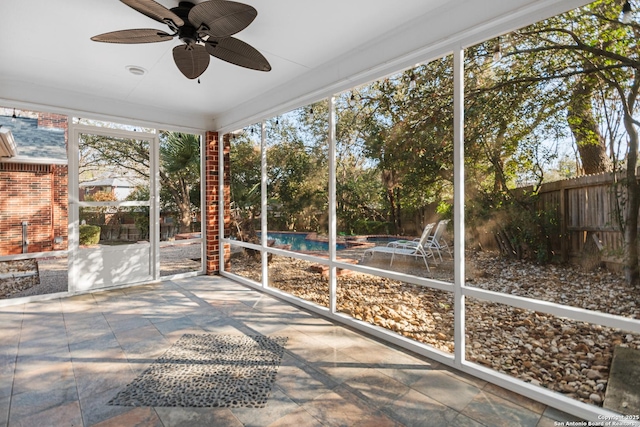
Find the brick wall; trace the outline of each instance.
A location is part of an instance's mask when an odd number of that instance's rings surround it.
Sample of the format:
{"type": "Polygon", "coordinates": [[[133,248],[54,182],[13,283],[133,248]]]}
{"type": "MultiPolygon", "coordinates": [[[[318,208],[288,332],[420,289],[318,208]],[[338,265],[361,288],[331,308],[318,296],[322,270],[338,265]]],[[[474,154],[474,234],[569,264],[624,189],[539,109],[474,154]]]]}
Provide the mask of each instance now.
{"type": "MultiPolygon", "coordinates": [[[[219,272],[220,254],[220,246],[218,217],[219,209],[218,205],[219,199],[218,184],[219,186],[218,169],[219,162],[218,135],[216,132],[207,132],[205,138],[205,187],[206,195],[205,199],[206,207],[206,216],[205,220],[207,225],[206,258],[206,272],[210,275],[215,274],[219,272]]],[[[224,224],[225,230],[225,235],[228,235],[228,227],[230,223],[230,207],[229,164],[230,142],[228,135],[225,135],[224,142],[224,152],[225,162],[224,179],[225,183],[224,190],[224,198],[225,202],[224,206],[225,216],[224,224]]],[[[225,244],[225,269],[229,268],[229,247],[225,244]]]]}
{"type": "Polygon", "coordinates": [[[27,224],[28,253],[67,249],[68,200],[67,183],[67,166],[11,163],[0,163],[0,193],[2,197],[0,201],[0,255],[9,255],[23,253],[22,240],[22,222],[26,220],[27,224]],[[61,245],[54,243],[54,237],[63,237],[61,245]]]}
{"type": "Polygon", "coordinates": [[[50,113],[46,113],[38,112],[38,128],[44,128],[65,129],[65,141],[68,141],[67,135],[68,129],[68,125],[67,116],[63,115],[56,114],[50,113]]]}
{"type": "Polygon", "coordinates": [[[54,178],[52,211],[53,217],[53,225],[54,237],[62,237],[62,243],[53,243],[53,250],[66,250],[68,241],[68,208],[69,204],[68,191],[68,167],[65,165],[52,165],[52,174],[54,178]]]}

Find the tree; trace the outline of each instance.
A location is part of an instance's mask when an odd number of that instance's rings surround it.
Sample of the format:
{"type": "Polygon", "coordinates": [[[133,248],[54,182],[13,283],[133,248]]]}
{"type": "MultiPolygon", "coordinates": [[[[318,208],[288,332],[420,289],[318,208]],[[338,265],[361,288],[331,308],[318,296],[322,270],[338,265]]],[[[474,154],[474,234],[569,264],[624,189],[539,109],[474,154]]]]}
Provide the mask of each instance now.
{"type": "Polygon", "coordinates": [[[562,79],[573,82],[571,101],[568,107],[568,120],[575,137],[582,163],[586,170],[593,171],[607,170],[608,166],[604,148],[603,138],[593,120],[592,108],[594,95],[597,91],[615,93],[623,112],[623,123],[627,136],[626,171],[623,183],[626,202],[620,224],[623,231],[625,243],[625,275],[629,285],[640,286],[640,270],[638,264],[638,213],[640,206],[640,187],[637,180],[636,171],[638,156],[638,138],[637,127],[640,123],[635,117],[638,111],[638,95],[640,87],[640,56],[635,42],[640,34],[640,26],[634,22],[627,24],[618,21],[619,4],[611,0],[598,0],[586,6],[549,19],[513,33],[511,37],[511,49],[507,54],[525,62],[534,56],[540,65],[536,75],[522,75],[516,81],[548,81],[562,79]]]}
{"type": "Polygon", "coordinates": [[[174,207],[178,212],[180,228],[180,232],[191,232],[192,213],[199,204],[193,205],[191,197],[192,189],[200,187],[200,137],[196,135],[176,132],[161,132],[160,137],[160,179],[161,189],[167,191],[170,196],[168,199],[163,199],[165,208],[174,207]]]}
{"type": "Polygon", "coordinates": [[[317,174],[322,172],[317,168],[317,163],[301,139],[293,132],[287,132],[285,124],[279,124],[283,128],[274,143],[270,145],[267,152],[268,176],[268,194],[269,204],[274,208],[272,213],[278,215],[270,218],[272,222],[287,230],[318,230],[319,224],[317,216],[318,213],[326,217],[327,196],[326,185],[319,182],[326,182],[326,174],[323,180],[317,178],[317,174]],[[323,185],[324,189],[317,184],[323,185]]]}
{"type": "Polygon", "coordinates": [[[607,155],[605,142],[593,112],[593,104],[594,93],[599,82],[597,76],[589,74],[578,75],[571,91],[571,96],[567,111],[567,122],[574,136],[585,174],[593,174],[611,171],[611,161],[607,155]]]}
{"type": "MultiPolygon", "coordinates": [[[[196,135],[172,132],[160,132],[160,168],[161,207],[166,210],[177,211],[180,232],[190,232],[192,212],[198,208],[192,202],[193,189],[200,188],[200,137],[196,135]]],[[[128,178],[138,186],[148,186],[150,177],[149,143],[144,140],[119,138],[97,135],[83,134],[80,144],[80,172],[81,180],[111,177],[128,178]]]]}
{"type": "Polygon", "coordinates": [[[261,153],[259,144],[254,141],[244,132],[238,135],[232,134],[230,144],[230,192],[232,217],[235,222],[235,226],[232,232],[242,240],[257,239],[254,221],[260,216],[261,210],[261,153]]]}
{"type": "MultiPolygon", "coordinates": [[[[140,239],[143,240],[148,239],[150,230],[150,210],[148,206],[137,206],[124,209],[133,217],[136,226],[140,232],[140,239]]],[[[134,201],[145,200],[149,200],[150,196],[149,187],[143,186],[135,188],[132,193],[128,196],[126,200],[134,201]]]]}

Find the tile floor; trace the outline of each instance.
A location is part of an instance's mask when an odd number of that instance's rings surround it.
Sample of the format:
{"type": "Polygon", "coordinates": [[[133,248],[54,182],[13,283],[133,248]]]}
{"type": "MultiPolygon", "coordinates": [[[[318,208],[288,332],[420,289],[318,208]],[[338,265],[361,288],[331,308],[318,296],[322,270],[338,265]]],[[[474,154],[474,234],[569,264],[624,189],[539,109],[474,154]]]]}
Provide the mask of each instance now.
{"type": "Polygon", "coordinates": [[[15,426],[317,426],[554,426],[554,421],[573,420],[573,417],[434,362],[397,349],[224,278],[202,276],[156,284],[0,308],[0,425],[15,426]],[[105,404],[147,368],[185,333],[245,334],[289,337],[270,397],[265,408],[203,408],[110,406],[105,404]]]}

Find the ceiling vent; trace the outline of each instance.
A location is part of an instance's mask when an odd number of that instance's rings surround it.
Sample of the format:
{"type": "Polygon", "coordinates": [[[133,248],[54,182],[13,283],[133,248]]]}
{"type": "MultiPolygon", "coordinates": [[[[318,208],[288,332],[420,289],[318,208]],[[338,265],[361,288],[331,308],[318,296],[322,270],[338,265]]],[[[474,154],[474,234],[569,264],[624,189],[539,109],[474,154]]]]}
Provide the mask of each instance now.
{"type": "Polygon", "coordinates": [[[0,157],[12,157],[16,156],[16,144],[10,129],[0,125],[0,157]]]}

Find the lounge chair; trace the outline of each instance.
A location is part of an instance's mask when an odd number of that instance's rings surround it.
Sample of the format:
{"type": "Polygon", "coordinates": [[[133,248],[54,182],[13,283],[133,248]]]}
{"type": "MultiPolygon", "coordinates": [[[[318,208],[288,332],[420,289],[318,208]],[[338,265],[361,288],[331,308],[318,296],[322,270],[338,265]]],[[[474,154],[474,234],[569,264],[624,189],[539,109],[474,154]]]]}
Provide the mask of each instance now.
{"type": "Polygon", "coordinates": [[[391,266],[396,255],[412,256],[422,258],[428,271],[431,272],[427,260],[429,258],[434,258],[434,253],[427,245],[430,233],[436,223],[427,224],[419,240],[399,240],[391,242],[386,246],[377,246],[366,250],[363,254],[362,261],[364,261],[367,255],[371,255],[372,259],[375,253],[382,253],[391,254],[390,266],[391,266]]]}
{"type": "Polygon", "coordinates": [[[437,252],[441,262],[443,261],[441,253],[445,249],[453,259],[453,256],[449,246],[443,238],[444,230],[445,232],[449,220],[441,220],[436,227],[435,231],[433,236],[428,237],[425,247],[429,248],[433,252],[437,252]]]}

